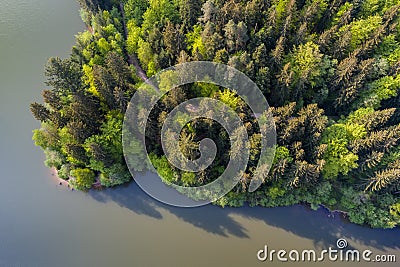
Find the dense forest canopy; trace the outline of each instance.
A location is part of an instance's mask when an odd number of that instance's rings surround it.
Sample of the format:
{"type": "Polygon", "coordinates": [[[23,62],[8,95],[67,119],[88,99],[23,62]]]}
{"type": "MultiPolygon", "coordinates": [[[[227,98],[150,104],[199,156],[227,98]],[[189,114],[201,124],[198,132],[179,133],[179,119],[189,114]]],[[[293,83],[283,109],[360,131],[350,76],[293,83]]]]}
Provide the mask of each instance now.
{"type": "MultiPolygon", "coordinates": [[[[234,150],[229,145],[229,137],[220,125],[210,120],[199,120],[187,124],[181,133],[179,146],[186,156],[193,159],[197,157],[199,140],[208,137],[215,141],[218,148],[217,158],[209,168],[197,173],[183,172],[168,164],[159,142],[159,132],[166,115],[178,104],[188,99],[201,96],[218,99],[232,107],[245,122],[250,142],[250,161],[243,179],[232,191],[214,204],[240,206],[246,203],[268,207],[306,203],[315,209],[320,204],[345,211],[352,222],[378,227],[392,228],[400,225],[400,29],[400,0],[333,1],[321,0],[206,0],[80,0],[81,16],[89,29],[78,34],[69,59],[51,58],[45,68],[49,88],[43,91],[44,104],[31,103],[31,112],[41,123],[41,128],[34,131],[33,139],[45,152],[47,166],[56,168],[60,177],[69,181],[72,186],[84,190],[95,187],[120,185],[132,179],[124,160],[121,141],[123,117],[130,99],[142,83],[159,71],[179,63],[202,60],[223,63],[242,71],[258,85],[270,104],[277,130],[277,146],[273,165],[261,187],[252,194],[246,191],[259,159],[259,130],[245,103],[230,90],[209,84],[199,83],[178,87],[163,98],[152,112],[150,120],[151,142],[148,146],[152,162],[165,181],[188,185],[199,185],[207,183],[222,172],[234,150]]],[[[139,152],[133,163],[138,171],[147,170],[143,156],[139,152]]],[[[133,140],[130,149],[133,154],[141,144],[133,140]]]]}

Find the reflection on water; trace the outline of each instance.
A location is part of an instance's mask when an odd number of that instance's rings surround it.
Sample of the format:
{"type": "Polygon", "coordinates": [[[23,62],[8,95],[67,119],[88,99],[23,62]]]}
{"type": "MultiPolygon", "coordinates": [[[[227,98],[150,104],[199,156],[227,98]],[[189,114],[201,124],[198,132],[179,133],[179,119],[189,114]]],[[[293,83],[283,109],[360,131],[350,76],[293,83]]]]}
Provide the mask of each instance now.
{"type": "Polygon", "coordinates": [[[102,190],[103,191],[92,191],[88,194],[96,200],[103,203],[114,202],[120,206],[128,209],[135,214],[142,215],[161,220],[164,218],[162,212],[167,211],[182,220],[209,233],[225,237],[232,236],[249,239],[250,237],[247,233],[246,226],[235,221],[235,217],[239,216],[250,221],[261,221],[268,225],[284,229],[286,231],[305,238],[313,240],[316,247],[326,248],[330,245],[335,245],[336,239],[340,237],[346,237],[362,245],[377,249],[400,249],[400,240],[398,239],[399,229],[372,229],[352,224],[343,218],[341,214],[337,213],[331,213],[321,207],[317,212],[300,205],[289,207],[272,208],[254,207],[232,208],[222,208],[218,206],[211,205],[195,208],[179,208],[167,205],[152,199],[148,196],[138,187],[136,183],[133,182],[128,185],[118,188],[102,190]]]}

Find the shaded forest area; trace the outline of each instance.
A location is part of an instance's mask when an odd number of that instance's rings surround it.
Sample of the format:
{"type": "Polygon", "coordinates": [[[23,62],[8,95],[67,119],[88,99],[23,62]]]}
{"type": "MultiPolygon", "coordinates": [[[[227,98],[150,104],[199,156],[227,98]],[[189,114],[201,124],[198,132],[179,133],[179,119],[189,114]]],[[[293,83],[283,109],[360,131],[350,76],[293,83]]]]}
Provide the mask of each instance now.
{"type": "MultiPolygon", "coordinates": [[[[250,194],[247,189],[259,157],[260,134],[253,117],[249,116],[247,107],[243,100],[229,90],[209,84],[199,83],[178,87],[161,100],[151,116],[151,133],[154,141],[149,147],[151,160],[164,179],[174,183],[194,186],[207,183],[223,172],[230,155],[235,153],[229,146],[229,135],[214,121],[201,120],[192,122],[185,126],[181,134],[180,149],[187,157],[193,159],[198,156],[198,144],[201,139],[207,137],[215,141],[218,148],[217,160],[208,168],[198,173],[184,173],[169,165],[158,141],[161,127],[167,113],[180,103],[194,97],[210,97],[221,100],[235,110],[246,124],[250,142],[250,161],[243,179],[232,191],[214,204],[224,206],[241,206],[246,204],[270,207],[306,203],[315,209],[321,204],[333,209],[345,210],[351,222],[377,227],[392,228],[400,225],[400,28],[399,22],[400,0],[341,1],[311,0],[302,1],[288,0],[131,0],[122,1],[80,0],[82,20],[88,25],[88,30],[78,34],[69,59],[51,58],[45,68],[48,89],[43,91],[44,104],[31,103],[31,112],[41,123],[41,128],[34,130],[33,139],[46,153],[46,166],[57,168],[59,176],[78,189],[87,190],[98,184],[106,187],[119,185],[132,179],[124,160],[121,141],[123,118],[129,101],[145,78],[144,74],[138,71],[138,65],[149,77],[161,70],[179,63],[202,60],[223,63],[242,71],[258,85],[269,102],[276,123],[277,145],[274,163],[262,186],[250,194]]],[[[138,154],[134,163],[137,172],[146,170],[144,155],[138,154]]],[[[134,154],[140,143],[133,141],[130,148],[134,154]]]]}

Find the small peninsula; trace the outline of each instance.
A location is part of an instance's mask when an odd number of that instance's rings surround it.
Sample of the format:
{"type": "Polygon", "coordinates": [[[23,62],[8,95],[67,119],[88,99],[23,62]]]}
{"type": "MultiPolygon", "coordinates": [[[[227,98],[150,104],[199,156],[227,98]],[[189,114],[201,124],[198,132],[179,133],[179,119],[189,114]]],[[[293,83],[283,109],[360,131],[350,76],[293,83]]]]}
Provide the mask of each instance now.
{"type": "MultiPolygon", "coordinates": [[[[400,224],[400,0],[333,1],[321,0],[126,0],[80,0],[82,21],[87,25],[87,30],[78,34],[69,58],[50,58],[45,68],[47,89],[42,92],[44,103],[32,103],[30,109],[35,118],[41,122],[41,127],[33,132],[33,141],[45,151],[45,165],[56,169],[59,177],[67,181],[74,189],[85,190],[122,185],[134,179],[128,169],[123,155],[122,134],[124,115],[130,100],[144,82],[159,71],[177,64],[194,61],[211,61],[228,65],[242,72],[255,82],[268,101],[276,126],[277,140],[276,151],[272,166],[261,186],[254,193],[247,190],[260,157],[260,130],[245,101],[233,91],[209,83],[195,83],[177,87],[164,96],[150,113],[146,146],[152,163],[165,181],[186,186],[199,186],[211,182],[223,172],[230,160],[230,155],[240,153],[240,147],[231,147],[228,133],[215,121],[204,119],[194,120],[184,125],[178,146],[188,159],[198,159],[200,141],[208,137],[215,142],[218,152],[210,167],[195,173],[181,171],[168,162],[160,142],[160,132],[167,115],[179,104],[195,97],[207,97],[219,100],[233,109],[243,121],[249,137],[250,152],[248,166],[239,184],[229,193],[213,204],[238,207],[245,205],[270,207],[306,204],[315,209],[322,205],[330,209],[344,211],[351,222],[377,228],[395,228],[400,224]]],[[[145,156],[137,152],[140,143],[133,140],[129,150],[138,156],[130,164],[138,172],[147,171],[145,156]]]]}

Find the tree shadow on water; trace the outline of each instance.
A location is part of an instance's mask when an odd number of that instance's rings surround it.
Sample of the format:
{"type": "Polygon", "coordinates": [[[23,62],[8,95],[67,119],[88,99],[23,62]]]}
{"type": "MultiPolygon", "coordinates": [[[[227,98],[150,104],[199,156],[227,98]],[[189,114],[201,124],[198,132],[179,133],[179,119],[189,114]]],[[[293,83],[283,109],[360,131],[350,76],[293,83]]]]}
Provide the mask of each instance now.
{"type": "MultiPolygon", "coordinates": [[[[381,250],[392,249],[400,249],[400,228],[390,229],[373,229],[366,226],[357,225],[349,222],[341,213],[337,212],[332,213],[324,208],[320,208],[316,211],[312,210],[304,205],[296,205],[288,207],[269,208],[259,207],[246,207],[232,210],[232,212],[246,218],[261,220],[268,225],[278,227],[283,229],[298,236],[314,240],[315,247],[326,250],[329,246],[336,249],[336,243],[338,239],[343,238],[349,241],[356,242],[362,245],[381,250]]],[[[349,243],[347,249],[353,249],[349,243]]]]}
{"type": "Polygon", "coordinates": [[[115,188],[110,188],[99,191],[90,191],[89,194],[93,199],[103,203],[114,202],[120,206],[126,208],[139,215],[145,215],[157,219],[163,219],[162,211],[166,211],[172,214],[186,222],[191,224],[208,232],[222,236],[228,237],[230,234],[238,237],[245,238],[249,237],[246,233],[246,229],[239,223],[232,218],[229,214],[219,207],[211,205],[193,208],[181,208],[168,205],[155,200],[142,191],[134,181],[126,185],[115,188]]]}
{"type": "Polygon", "coordinates": [[[317,248],[326,249],[330,246],[335,248],[337,239],[343,238],[374,248],[384,250],[388,248],[393,249],[400,249],[400,229],[373,229],[363,226],[356,225],[344,220],[341,214],[337,213],[333,213],[321,208],[317,212],[301,205],[296,205],[289,207],[270,208],[256,207],[226,208],[210,205],[194,208],[181,208],[168,205],[155,200],[142,191],[134,181],[127,185],[112,189],[107,189],[100,191],[91,191],[89,194],[92,198],[100,202],[114,202],[120,206],[128,209],[136,214],[148,216],[157,219],[163,219],[166,211],[184,221],[209,233],[225,237],[233,236],[241,238],[250,238],[245,226],[238,222],[235,217],[239,216],[249,220],[263,221],[266,225],[280,228],[298,236],[314,240],[314,244],[317,248]]]}
{"type": "Polygon", "coordinates": [[[133,182],[126,185],[122,185],[116,188],[108,188],[104,190],[97,191],[91,190],[88,194],[94,199],[100,202],[105,203],[110,202],[114,202],[120,206],[128,209],[139,215],[145,215],[157,219],[162,219],[163,217],[161,213],[157,210],[155,204],[154,206],[154,201],[150,201],[148,196],[138,188],[138,186],[133,182]]]}

